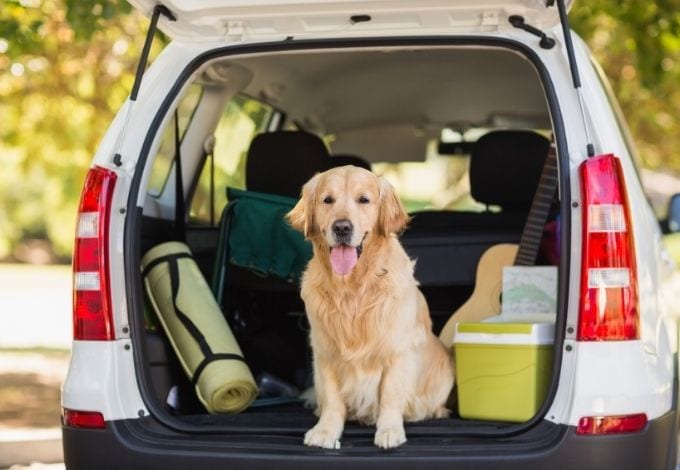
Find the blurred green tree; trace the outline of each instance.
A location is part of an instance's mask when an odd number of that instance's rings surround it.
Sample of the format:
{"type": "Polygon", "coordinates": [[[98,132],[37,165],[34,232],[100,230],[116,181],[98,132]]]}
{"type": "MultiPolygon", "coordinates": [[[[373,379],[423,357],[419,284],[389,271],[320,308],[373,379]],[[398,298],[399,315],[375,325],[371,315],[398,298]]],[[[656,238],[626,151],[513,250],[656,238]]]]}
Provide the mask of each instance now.
{"type": "MultiPolygon", "coordinates": [[[[132,11],[128,3],[115,0],[1,0],[0,19],[0,150],[3,162],[0,180],[0,259],[9,255],[20,241],[35,238],[51,240],[57,254],[65,260],[70,256],[75,222],[75,210],[83,178],[97,145],[114,114],[129,93],[148,21],[132,11]]],[[[576,2],[570,15],[573,27],[588,43],[610,79],[638,144],[643,165],[653,168],[668,168],[680,173],[680,38],[680,1],[643,2],[632,0],[589,0],[576,2]]],[[[157,55],[161,42],[157,41],[151,55],[157,55]]]]}
{"type": "Polygon", "coordinates": [[[672,170],[680,174],[680,68],[680,0],[666,0],[651,2],[632,0],[589,0],[575,2],[570,14],[571,27],[586,41],[608,77],[636,141],[642,163],[647,168],[672,170]]]}
{"type": "Polygon", "coordinates": [[[0,150],[3,160],[0,185],[0,258],[7,256],[20,241],[34,238],[50,240],[58,256],[65,260],[70,256],[75,225],[75,211],[83,179],[97,145],[114,114],[129,93],[147,23],[139,14],[130,14],[130,6],[125,2],[109,0],[3,0],[0,10],[0,123],[0,150]]]}

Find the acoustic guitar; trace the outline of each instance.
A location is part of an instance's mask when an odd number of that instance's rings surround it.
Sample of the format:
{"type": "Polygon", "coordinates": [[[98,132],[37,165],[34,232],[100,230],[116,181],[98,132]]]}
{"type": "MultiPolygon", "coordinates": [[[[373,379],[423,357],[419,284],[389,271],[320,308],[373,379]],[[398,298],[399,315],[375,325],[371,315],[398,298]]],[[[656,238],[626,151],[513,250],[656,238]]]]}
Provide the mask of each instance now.
{"type": "Polygon", "coordinates": [[[447,348],[452,346],[455,334],[455,325],[460,322],[477,322],[500,313],[503,272],[503,268],[507,266],[534,266],[543,234],[544,226],[553,201],[558,179],[556,152],[553,144],[551,143],[541,174],[538,187],[534,196],[522,234],[519,245],[513,244],[497,244],[487,249],[481,256],[477,266],[475,284],[473,291],[470,297],[462,306],[458,308],[448,320],[439,334],[439,338],[447,348]]]}

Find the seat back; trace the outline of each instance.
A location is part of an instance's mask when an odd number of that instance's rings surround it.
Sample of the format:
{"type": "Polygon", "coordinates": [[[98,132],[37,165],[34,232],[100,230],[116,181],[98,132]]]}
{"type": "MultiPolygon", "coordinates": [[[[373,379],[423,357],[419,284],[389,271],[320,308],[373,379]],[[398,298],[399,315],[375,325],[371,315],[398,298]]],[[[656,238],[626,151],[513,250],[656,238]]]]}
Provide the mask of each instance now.
{"type": "Polygon", "coordinates": [[[411,257],[418,260],[415,267],[415,275],[427,295],[435,331],[438,331],[454,310],[469,298],[476,280],[477,268],[481,257],[491,246],[511,243],[518,244],[549,148],[549,141],[539,134],[528,131],[499,131],[486,134],[475,143],[471,153],[470,172],[470,182],[472,195],[478,202],[501,207],[501,212],[426,211],[413,214],[411,225],[401,238],[402,243],[411,257]]]}
{"type": "Polygon", "coordinates": [[[475,144],[471,152],[470,171],[471,192],[474,199],[487,205],[501,206],[501,212],[427,211],[413,214],[411,225],[402,237],[402,241],[411,257],[417,258],[416,275],[421,284],[439,286],[470,284],[474,283],[477,264],[481,254],[493,245],[503,243],[519,243],[522,232],[549,148],[549,140],[533,131],[495,131],[484,135],[475,144]]]}
{"type": "Polygon", "coordinates": [[[509,229],[521,233],[525,220],[533,199],[550,145],[549,140],[543,136],[532,131],[503,130],[487,133],[474,144],[470,160],[470,189],[472,197],[478,202],[491,206],[500,206],[500,212],[489,211],[483,212],[451,211],[424,211],[413,214],[411,228],[416,230],[463,231],[491,229],[509,229]]]}

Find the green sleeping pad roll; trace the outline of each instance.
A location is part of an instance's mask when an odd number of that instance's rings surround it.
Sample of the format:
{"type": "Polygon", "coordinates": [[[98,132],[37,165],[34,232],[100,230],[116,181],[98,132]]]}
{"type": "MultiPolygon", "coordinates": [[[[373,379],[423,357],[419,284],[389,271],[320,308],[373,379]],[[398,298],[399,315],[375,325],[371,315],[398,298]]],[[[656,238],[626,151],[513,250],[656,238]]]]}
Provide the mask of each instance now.
{"type": "Polygon", "coordinates": [[[194,385],[199,399],[210,413],[234,413],[246,409],[257,396],[257,387],[240,349],[207,283],[195,262],[187,245],[179,242],[167,242],[152,248],[142,258],[144,284],[150,302],[184,370],[194,385]]]}

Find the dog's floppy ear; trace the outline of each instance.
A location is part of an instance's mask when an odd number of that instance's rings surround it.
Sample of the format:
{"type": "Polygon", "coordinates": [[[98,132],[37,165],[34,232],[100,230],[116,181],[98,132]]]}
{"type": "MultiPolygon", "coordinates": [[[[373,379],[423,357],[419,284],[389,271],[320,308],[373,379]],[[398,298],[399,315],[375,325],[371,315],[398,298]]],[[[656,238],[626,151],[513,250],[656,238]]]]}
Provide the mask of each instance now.
{"type": "Polygon", "coordinates": [[[319,178],[318,173],[303,186],[300,200],[291,211],[286,214],[286,219],[293,228],[303,233],[306,239],[313,233],[314,224],[314,201],[316,192],[316,188],[319,178]]]}
{"type": "Polygon", "coordinates": [[[392,233],[399,233],[404,229],[409,220],[409,217],[402,204],[393,187],[386,178],[380,176],[380,208],[378,226],[380,234],[386,236],[392,233]]]}

